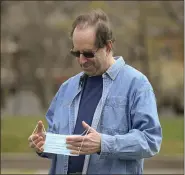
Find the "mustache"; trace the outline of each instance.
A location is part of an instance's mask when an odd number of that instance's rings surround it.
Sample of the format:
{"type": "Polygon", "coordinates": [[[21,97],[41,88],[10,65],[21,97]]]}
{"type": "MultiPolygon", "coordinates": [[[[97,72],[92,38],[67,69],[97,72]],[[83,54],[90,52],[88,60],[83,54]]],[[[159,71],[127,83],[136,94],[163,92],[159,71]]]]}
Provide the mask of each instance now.
{"type": "Polygon", "coordinates": [[[86,62],[86,63],[79,65],[82,67],[88,67],[93,64],[91,63],[86,62]]]}

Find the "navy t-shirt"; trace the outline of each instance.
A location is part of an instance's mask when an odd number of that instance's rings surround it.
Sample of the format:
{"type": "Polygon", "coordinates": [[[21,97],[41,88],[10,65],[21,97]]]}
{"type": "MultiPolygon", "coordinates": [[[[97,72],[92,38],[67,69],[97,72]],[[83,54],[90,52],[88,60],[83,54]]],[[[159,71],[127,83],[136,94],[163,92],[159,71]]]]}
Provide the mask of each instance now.
{"type": "MultiPolygon", "coordinates": [[[[93,77],[88,77],[86,81],[85,80],[84,88],[83,90],[79,108],[78,115],[74,131],[73,135],[74,134],[82,134],[84,131],[85,130],[83,126],[82,125],[82,121],[84,121],[90,126],[91,126],[94,113],[100,99],[102,95],[103,85],[103,81],[102,76],[91,76],[93,77]]],[[[85,156],[86,155],[82,155],[78,156],[71,156],[69,157],[68,174],[71,173],[82,172],[85,156]]]]}

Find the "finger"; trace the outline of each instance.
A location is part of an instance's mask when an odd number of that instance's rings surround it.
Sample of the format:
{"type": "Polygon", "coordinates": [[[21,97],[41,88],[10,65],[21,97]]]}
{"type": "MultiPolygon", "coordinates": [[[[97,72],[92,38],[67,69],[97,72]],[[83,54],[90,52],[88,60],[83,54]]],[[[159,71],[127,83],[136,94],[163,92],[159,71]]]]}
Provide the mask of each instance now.
{"type": "Polygon", "coordinates": [[[38,150],[43,151],[43,149],[44,141],[39,141],[41,142],[37,143],[36,148],[38,150]]]}
{"type": "Polygon", "coordinates": [[[66,144],[76,147],[80,147],[82,142],[69,142],[66,144]]]}
{"type": "Polygon", "coordinates": [[[68,145],[68,142],[79,142],[83,141],[84,136],[67,136],[66,138],[66,142],[68,145]]]}
{"type": "Polygon", "coordinates": [[[40,150],[43,146],[44,144],[44,141],[40,141],[37,145],[37,146],[40,150]]]}
{"type": "Polygon", "coordinates": [[[70,145],[69,146],[68,144],[67,149],[74,151],[79,151],[80,150],[80,146],[78,147],[70,145]]]}
{"type": "Polygon", "coordinates": [[[43,133],[39,133],[38,136],[43,138],[44,141],[46,137],[45,133],[41,132],[43,133]]]}
{"type": "Polygon", "coordinates": [[[89,153],[82,151],[78,151],[74,150],[70,152],[70,154],[79,155],[85,155],[89,154],[89,153]]]}
{"type": "Polygon", "coordinates": [[[32,148],[36,148],[38,146],[33,142],[32,142],[28,145],[32,148]]]}
{"type": "Polygon", "coordinates": [[[39,137],[36,141],[35,139],[35,142],[34,142],[36,146],[40,141],[44,141],[43,137],[39,137]]]}
{"type": "Polygon", "coordinates": [[[45,140],[41,137],[39,137],[33,141],[30,141],[29,147],[30,146],[31,148],[35,148],[37,144],[41,141],[43,141],[45,140]]]}
{"type": "Polygon", "coordinates": [[[71,145],[77,147],[81,147],[82,146],[87,148],[92,146],[93,145],[89,142],[88,138],[84,138],[84,141],[78,142],[72,142],[70,141],[66,144],[71,145]],[[90,146],[89,147],[89,145],[90,145],[90,146]]]}
{"type": "Polygon", "coordinates": [[[35,141],[35,140],[39,138],[40,137],[36,134],[34,134],[32,135],[28,138],[29,143],[30,142],[35,141]]]}
{"type": "Polygon", "coordinates": [[[43,128],[44,126],[42,121],[39,121],[38,124],[37,133],[42,133],[43,132],[43,128]]]}
{"type": "Polygon", "coordinates": [[[72,154],[83,155],[87,155],[97,153],[97,149],[95,148],[90,148],[92,149],[86,148],[78,148],[80,149],[71,150],[70,153],[72,154]]]}
{"type": "Polygon", "coordinates": [[[87,142],[85,146],[84,144],[82,145],[80,141],[79,143],[74,145],[68,144],[66,147],[67,149],[79,151],[80,150],[84,150],[82,151],[88,152],[92,149],[93,149],[92,145],[91,148],[87,142]]]}

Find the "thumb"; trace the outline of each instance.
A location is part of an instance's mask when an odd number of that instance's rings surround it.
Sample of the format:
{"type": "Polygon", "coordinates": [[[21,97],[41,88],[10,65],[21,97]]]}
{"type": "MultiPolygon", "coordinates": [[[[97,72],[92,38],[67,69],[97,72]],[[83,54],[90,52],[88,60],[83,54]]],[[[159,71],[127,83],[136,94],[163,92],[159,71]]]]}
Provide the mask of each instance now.
{"type": "Polygon", "coordinates": [[[94,129],[88,125],[85,121],[82,121],[82,125],[85,129],[86,130],[90,130],[87,132],[91,132],[95,130],[94,129]]]}
{"type": "Polygon", "coordinates": [[[44,126],[42,121],[39,121],[38,124],[37,133],[39,133],[43,132],[43,128],[44,126]]]}

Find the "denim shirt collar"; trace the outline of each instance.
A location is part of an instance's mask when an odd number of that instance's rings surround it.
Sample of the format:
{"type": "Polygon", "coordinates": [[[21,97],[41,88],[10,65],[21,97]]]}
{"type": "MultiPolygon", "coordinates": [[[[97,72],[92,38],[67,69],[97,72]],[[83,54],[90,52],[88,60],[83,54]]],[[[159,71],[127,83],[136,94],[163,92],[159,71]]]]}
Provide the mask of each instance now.
{"type": "Polygon", "coordinates": [[[111,79],[114,80],[118,74],[120,70],[125,64],[125,62],[122,56],[117,56],[113,58],[117,61],[113,64],[113,65],[109,67],[110,68],[106,71],[106,75],[107,73],[111,79]]]}
{"type": "MultiPolygon", "coordinates": [[[[108,68],[108,70],[102,75],[108,74],[111,79],[114,80],[118,74],[120,70],[125,64],[125,62],[122,56],[117,56],[113,58],[117,61],[112,65],[108,68]]],[[[82,82],[85,74],[83,73],[85,72],[81,72],[80,81],[82,78],[82,82]]]]}

